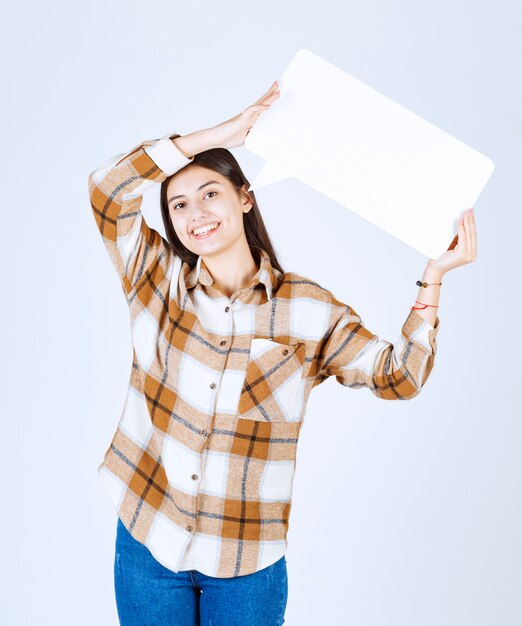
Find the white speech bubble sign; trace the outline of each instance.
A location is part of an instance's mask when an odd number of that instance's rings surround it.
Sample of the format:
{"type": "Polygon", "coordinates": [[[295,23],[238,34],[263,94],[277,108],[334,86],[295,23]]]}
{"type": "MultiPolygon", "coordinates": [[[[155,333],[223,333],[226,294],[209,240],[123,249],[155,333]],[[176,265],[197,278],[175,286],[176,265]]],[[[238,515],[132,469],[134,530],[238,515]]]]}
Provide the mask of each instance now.
{"type": "Polygon", "coordinates": [[[279,82],[280,96],[258,119],[246,137],[244,146],[266,161],[249,190],[254,190],[280,180],[294,177],[364,218],[428,257],[437,258],[446,250],[456,234],[456,222],[464,210],[473,207],[494,169],[493,161],[429,122],[308,50],[302,48],[295,55],[279,82]]]}

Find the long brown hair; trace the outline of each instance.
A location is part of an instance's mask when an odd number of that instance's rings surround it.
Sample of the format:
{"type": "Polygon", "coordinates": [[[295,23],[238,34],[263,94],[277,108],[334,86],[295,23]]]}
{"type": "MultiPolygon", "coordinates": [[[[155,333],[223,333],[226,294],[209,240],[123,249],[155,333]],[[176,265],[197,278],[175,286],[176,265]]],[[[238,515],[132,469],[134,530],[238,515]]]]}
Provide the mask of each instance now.
{"type": "MultiPolygon", "coordinates": [[[[243,213],[243,223],[247,241],[254,260],[259,266],[260,258],[259,248],[263,249],[268,253],[272,266],[284,274],[284,271],[278,260],[267,231],[253,191],[248,192],[253,200],[253,206],[247,213],[243,213]]],[[[247,189],[250,185],[236,159],[229,150],[222,148],[214,148],[195,154],[193,161],[185,167],[198,165],[217,172],[226,177],[239,193],[241,186],[246,183],[247,189]]],[[[198,256],[183,245],[175,232],[170,218],[167,200],[167,187],[175,173],[165,179],[161,184],[160,197],[161,212],[166,235],[173,252],[192,267],[196,264],[198,256]]],[[[171,138],[179,137],[182,135],[174,134],[171,138]]]]}

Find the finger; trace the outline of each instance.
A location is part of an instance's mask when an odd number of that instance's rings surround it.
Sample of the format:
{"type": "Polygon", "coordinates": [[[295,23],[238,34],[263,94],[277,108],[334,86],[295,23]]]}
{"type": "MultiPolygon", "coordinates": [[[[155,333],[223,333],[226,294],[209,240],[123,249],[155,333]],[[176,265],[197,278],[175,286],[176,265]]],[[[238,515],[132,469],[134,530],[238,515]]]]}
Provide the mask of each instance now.
{"type": "Polygon", "coordinates": [[[263,98],[259,104],[271,105],[280,96],[280,92],[276,91],[270,95],[263,98]]]}
{"type": "Polygon", "coordinates": [[[260,115],[264,112],[269,109],[269,106],[261,105],[252,105],[246,109],[238,116],[241,124],[250,129],[257,121],[260,115]]]}
{"type": "Polygon", "coordinates": [[[466,215],[465,224],[467,240],[467,259],[473,259],[473,252],[472,231],[473,227],[471,211],[467,211],[466,215]]]}
{"type": "Polygon", "coordinates": [[[265,98],[269,97],[276,92],[279,88],[278,81],[274,81],[274,82],[271,86],[259,99],[254,102],[254,105],[256,105],[263,102],[265,98]]]}
{"type": "Polygon", "coordinates": [[[274,81],[273,85],[263,95],[260,99],[260,103],[265,103],[274,99],[278,97],[280,92],[279,90],[279,86],[277,81],[274,81]]]}
{"type": "Polygon", "coordinates": [[[474,212],[472,209],[471,213],[470,244],[471,251],[474,259],[476,258],[477,250],[476,251],[477,242],[475,217],[474,216],[474,212]]]}
{"type": "Polygon", "coordinates": [[[467,256],[469,244],[468,239],[466,228],[466,222],[467,218],[465,213],[460,220],[459,227],[459,257],[464,258],[467,256]]]}
{"type": "Polygon", "coordinates": [[[264,100],[263,103],[272,103],[280,97],[280,91],[277,91],[275,92],[264,100]]]}
{"type": "Polygon", "coordinates": [[[256,122],[259,116],[270,108],[270,105],[260,104],[262,105],[254,105],[247,110],[247,115],[249,122],[253,120],[256,122]]]}
{"type": "Polygon", "coordinates": [[[271,105],[260,104],[258,105],[251,105],[246,111],[249,117],[250,116],[254,116],[252,115],[258,116],[263,112],[269,109],[271,105]]]}

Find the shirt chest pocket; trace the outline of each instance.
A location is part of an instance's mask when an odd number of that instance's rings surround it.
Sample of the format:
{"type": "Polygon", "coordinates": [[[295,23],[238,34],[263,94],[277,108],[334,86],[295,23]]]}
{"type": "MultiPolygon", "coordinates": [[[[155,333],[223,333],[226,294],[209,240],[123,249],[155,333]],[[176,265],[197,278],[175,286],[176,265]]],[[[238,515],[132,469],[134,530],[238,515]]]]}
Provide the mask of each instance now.
{"type": "Polygon", "coordinates": [[[285,344],[262,338],[253,338],[251,344],[246,367],[245,377],[238,405],[238,417],[244,419],[272,422],[290,422],[299,420],[298,410],[300,405],[298,401],[301,393],[301,383],[305,353],[305,343],[285,344]]]}

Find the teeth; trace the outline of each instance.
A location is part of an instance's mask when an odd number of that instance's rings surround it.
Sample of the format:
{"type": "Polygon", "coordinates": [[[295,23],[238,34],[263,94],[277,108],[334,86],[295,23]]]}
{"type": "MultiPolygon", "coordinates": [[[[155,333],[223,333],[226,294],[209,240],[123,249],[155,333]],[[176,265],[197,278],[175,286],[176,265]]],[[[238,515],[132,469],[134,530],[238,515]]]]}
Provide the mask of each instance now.
{"type": "Polygon", "coordinates": [[[218,227],[218,223],[213,223],[213,224],[195,229],[193,232],[194,235],[197,235],[205,233],[218,227]]]}

